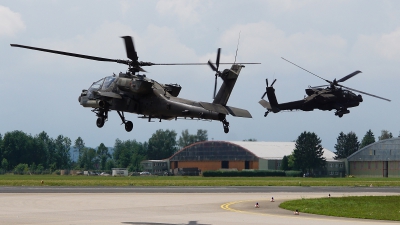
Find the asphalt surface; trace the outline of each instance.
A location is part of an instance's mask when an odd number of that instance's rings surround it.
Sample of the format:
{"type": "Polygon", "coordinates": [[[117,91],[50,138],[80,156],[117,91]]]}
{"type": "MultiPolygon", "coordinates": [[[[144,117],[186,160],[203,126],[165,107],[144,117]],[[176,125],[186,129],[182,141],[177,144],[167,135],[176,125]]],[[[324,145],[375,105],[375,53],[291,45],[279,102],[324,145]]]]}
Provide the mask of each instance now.
{"type": "Polygon", "coordinates": [[[351,196],[396,195],[400,194],[400,188],[395,187],[275,187],[0,187],[0,224],[15,225],[29,224],[34,225],[44,224],[59,225],[125,224],[146,225],[237,225],[250,224],[259,225],[263,224],[332,225],[398,224],[398,222],[357,219],[341,218],[307,214],[300,212],[300,215],[295,215],[290,211],[279,208],[281,202],[292,199],[325,197],[329,194],[333,197],[351,196]],[[253,207],[257,201],[261,208],[253,207]],[[269,200],[274,196],[275,202],[269,200]]]}

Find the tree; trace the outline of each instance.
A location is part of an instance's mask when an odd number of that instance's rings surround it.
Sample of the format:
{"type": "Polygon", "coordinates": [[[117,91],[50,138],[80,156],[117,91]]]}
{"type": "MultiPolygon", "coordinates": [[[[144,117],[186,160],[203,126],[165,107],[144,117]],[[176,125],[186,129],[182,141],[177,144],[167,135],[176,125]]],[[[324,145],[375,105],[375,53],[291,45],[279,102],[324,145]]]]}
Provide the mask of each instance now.
{"type": "Polygon", "coordinates": [[[66,169],[70,168],[71,163],[70,152],[69,154],[71,144],[71,140],[67,137],[62,136],[64,135],[59,135],[55,141],[56,165],[58,169],[66,169]]]}
{"type": "Polygon", "coordinates": [[[108,153],[108,148],[102,143],[98,146],[97,151],[97,156],[99,160],[100,164],[100,169],[103,170],[106,168],[106,163],[108,158],[111,158],[111,156],[109,152],[108,153]]]}
{"type": "Polygon", "coordinates": [[[80,137],[79,137],[75,140],[74,145],[74,152],[77,152],[78,154],[78,159],[81,154],[82,149],[85,147],[85,144],[82,138],[80,137]]]}
{"type": "Polygon", "coordinates": [[[198,129],[197,132],[196,138],[196,142],[207,141],[208,139],[208,134],[207,130],[198,129]]]}
{"type": "Polygon", "coordinates": [[[356,135],[354,132],[349,132],[348,134],[344,134],[342,131],[337,138],[337,142],[335,145],[336,152],[334,153],[336,154],[335,159],[341,159],[346,158],[355,152],[359,149],[360,144],[356,135]]]}
{"type": "Polygon", "coordinates": [[[148,143],[147,154],[147,158],[150,159],[154,160],[163,159],[170,157],[176,150],[177,149],[176,144],[176,137],[177,133],[173,130],[166,130],[158,129],[152,136],[149,140],[148,143]]]}
{"type": "Polygon", "coordinates": [[[7,159],[3,158],[1,162],[1,168],[4,170],[8,170],[9,168],[8,167],[8,163],[7,159]]]}
{"type": "Polygon", "coordinates": [[[285,171],[289,170],[289,165],[288,167],[289,160],[288,162],[288,157],[285,155],[282,160],[281,163],[280,169],[285,171]]]}
{"type": "Polygon", "coordinates": [[[293,153],[292,154],[288,156],[288,166],[289,170],[298,170],[297,166],[296,168],[295,166],[295,162],[294,164],[295,159],[293,153]]]}
{"type": "Polygon", "coordinates": [[[85,148],[81,149],[81,154],[78,160],[78,165],[82,168],[86,170],[91,170],[95,169],[96,155],[96,151],[92,148],[83,147],[85,148]]]}
{"type": "Polygon", "coordinates": [[[32,147],[32,136],[28,135],[21,131],[14,131],[5,133],[3,140],[3,158],[6,158],[8,161],[8,165],[9,169],[14,168],[20,163],[27,164],[32,164],[32,157],[31,153],[32,147]]]}
{"type": "Polygon", "coordinates": [[[196,135],[193,135],[189,134],[188,129],[184,129],[186,130],[182,131],[181,135],[178,140],[177,143],[177,144],[179,148],[183,148],[187,146],[197,142],[204,141],[208,140],[208,135],[206,130],[198,129],[196,135]]]}
{"type": "Polygon", "coordinates": [[[3,139],[1,133],[0,136],[0,158],[3,158],[3,144],[2,146],[3,139]]]}
{"type": "Polygon", "coordinates": [[[315,169],[321,168],[325,166],[326,159],[323,156],[323,149],[321,145],[321,141],[315,133],[311,132],[303,132],[297,139],[295,144],[295,148],[293,152],[294,160],[294,166],[298,168],[304,172],[311,172],[315,169]]]}
{"type": "MultiPolygon", "coordinates": [[[[116,166],[122,168],[129,168],[130,171],[139,171],[141,168],[139,163],[145,159],[146,159],[147,144],[146,142],[142,144],[142,143],[138,142],[135,140],[122,141],[118,139],[117,139],[114,146],[114,161],[116,166]]],[[[106,166],[108,169],[107,165],[106,166]]]]}
{"type": "Polygon", "coordinates": [[[362,140],[360,145],[360,149],[375,142],[375,138],[373,132],[369,129],[364,136],[362,140]]]}
{"type": "Polygon", "coordinates": [[[392,133],[387,130],[383,130],[382,129],[381,134],[378,138],[380,140],[388,139],[393,138],[393,137],[392,133]]]}

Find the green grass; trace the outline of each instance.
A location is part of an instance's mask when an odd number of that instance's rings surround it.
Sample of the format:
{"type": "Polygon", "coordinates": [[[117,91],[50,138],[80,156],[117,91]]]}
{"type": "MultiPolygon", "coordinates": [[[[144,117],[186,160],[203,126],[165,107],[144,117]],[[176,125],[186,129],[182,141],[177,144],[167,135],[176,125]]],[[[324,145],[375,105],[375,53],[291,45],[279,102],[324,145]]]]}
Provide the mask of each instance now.
{"type": "Polygon", "coordinates": [[[354,218],[372,219],[381,220],[389,220],[400,221],[400,205],[399,207],[400,196],[361,196],[357,197],[328,198],[314,199],[304,199],[288,201],[281,203],[279,207],[293,211],[298,209],[300,213],[308,213],[332,216],[354,218]]]}
{"type": "Polygon", "coordinates": [[[84,176],[70,176],[48,175],[0,175],[0,186],[41,186],[41,180],[44,180],[44,186],[354,186],[370,186],[371,184],[376,187],[388,186],[400,186],[400,178],[306,178],[284,177],[214,177],[180,176],[162,176],[120,177],[84,176]]]}

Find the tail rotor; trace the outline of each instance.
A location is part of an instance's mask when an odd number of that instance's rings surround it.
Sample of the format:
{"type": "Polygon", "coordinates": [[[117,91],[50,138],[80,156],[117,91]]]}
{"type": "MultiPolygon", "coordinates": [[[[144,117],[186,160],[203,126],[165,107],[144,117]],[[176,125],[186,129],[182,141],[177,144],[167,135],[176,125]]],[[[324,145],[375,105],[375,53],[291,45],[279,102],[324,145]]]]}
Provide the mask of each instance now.
{"type": "Polygon", "coordinates": [[[218,48],[216,61],[216,65],[214,65],[209,59],[208,63],[212,70],[216,72],[215,75],[215,80],[214,89],[213,98],[214,100],[216,95],[217,81],[217,77],[221,75],[221,72],[217,69],[219,69],[220,59],[221,48],[218,48]]]}
{"type": "Polygon", "coordinates": [[[274,87],[273,86],[276,81],[276,79],[274,79],[274,80],[271,85],[271,86],[268,85],[268,79],[266,79],[266,90],[262,96],[261,99],[265,99],[264,98],[268,91],[268,88],[270,87],[274,87]]]}

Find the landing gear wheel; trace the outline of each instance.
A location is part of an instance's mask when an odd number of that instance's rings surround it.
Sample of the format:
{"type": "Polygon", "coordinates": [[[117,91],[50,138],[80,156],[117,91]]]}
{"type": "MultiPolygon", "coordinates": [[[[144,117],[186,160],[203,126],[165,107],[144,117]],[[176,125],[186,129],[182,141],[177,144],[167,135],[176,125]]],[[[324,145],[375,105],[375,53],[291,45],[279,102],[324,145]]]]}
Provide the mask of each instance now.
{"type": "Polygon", "coordinates": [[[224,132],[227,133],[229,132],[229,127],[224,127],[224,132]]]}
{"type": "Polygon", "coordinates": [[[125,129],[128,133],[129,132],[133,129],[133,123],[130,121],[126,121],[125,124],[125,129]]]}
{"type": "Polygon", "coordinates": [[[225,119],[224,118],[221,122],[223,123],[223,128],[225,133],[228,133],[229,131],[229,122],[225,119]]]}
{"type": "Polygon", "coordinates": [[[269,111],[267,111],[266,113],[265,111],[264,117],[266,117],[268,115],[269,111]]]}
{"type": "Polygon", "coordinates": [[[343,117],[343,114],[339,114],[338,116],[339,118],[343,117]]]}
{"type": "Polygon", "coordinates": [[[98,117],[96,121],[96,124],[98,128],[102,128],[103,127],[105,122],[105,118],[103,117],[98,117]]]}

